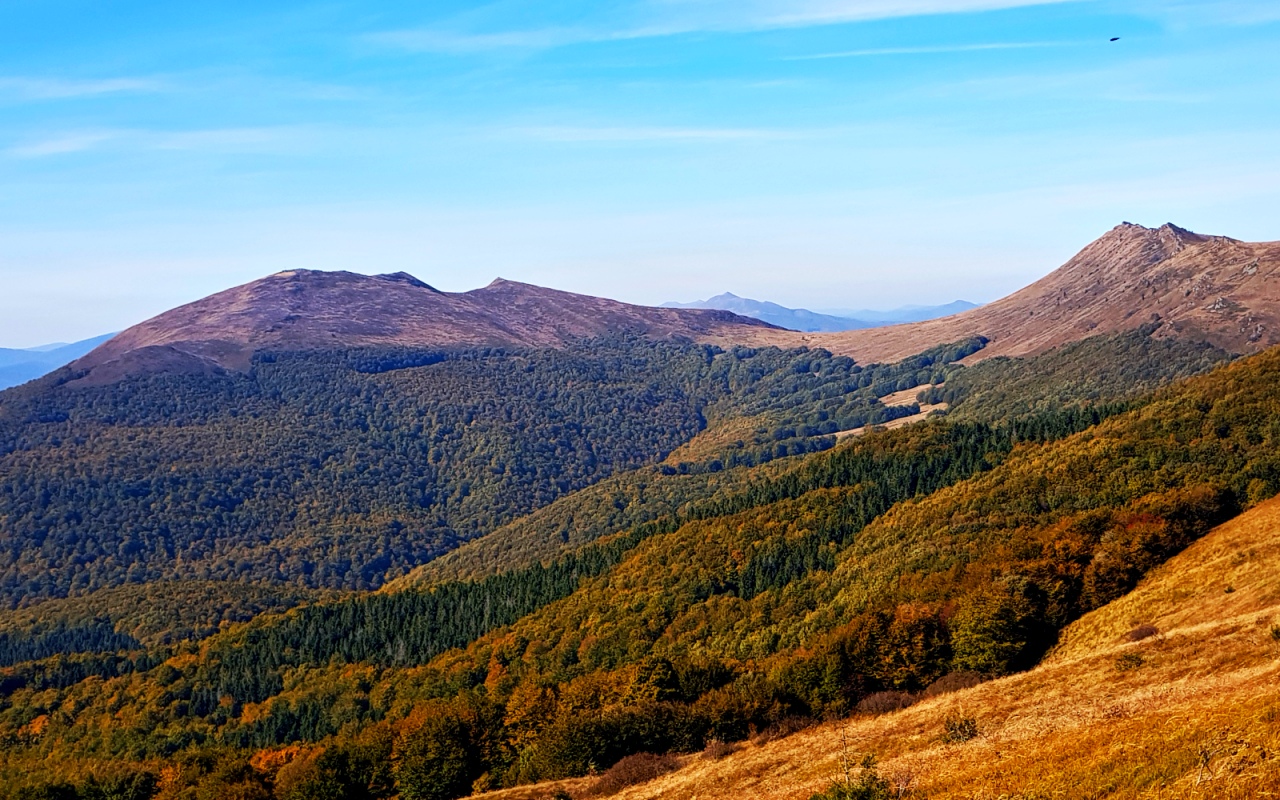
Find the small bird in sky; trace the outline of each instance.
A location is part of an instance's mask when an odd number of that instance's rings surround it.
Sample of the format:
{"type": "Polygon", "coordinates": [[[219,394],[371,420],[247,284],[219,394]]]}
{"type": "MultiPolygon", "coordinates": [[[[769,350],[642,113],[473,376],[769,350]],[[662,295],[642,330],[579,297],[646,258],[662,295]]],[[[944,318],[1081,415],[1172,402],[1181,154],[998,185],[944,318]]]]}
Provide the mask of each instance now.
{"type": "Polygon", "coordinates": [[[1109,40],[1112,42],[1118,41],[1121,37],[1113,37],[1109,40]]]}

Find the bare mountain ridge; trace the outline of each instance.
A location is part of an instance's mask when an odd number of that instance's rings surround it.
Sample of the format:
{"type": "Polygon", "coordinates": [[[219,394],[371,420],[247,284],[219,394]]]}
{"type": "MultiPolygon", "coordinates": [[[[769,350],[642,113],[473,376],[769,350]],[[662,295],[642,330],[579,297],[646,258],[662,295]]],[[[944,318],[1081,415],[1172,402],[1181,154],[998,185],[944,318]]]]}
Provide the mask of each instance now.
{"type": "MultiPolygon", "coordinates": [[[[948,317],[923,322],[836,333],[785,336],[789,345],[803,343],[851,356],[861,362],[894,361],[922,351],[934,345],[981,334],[991,342],[971,359],[1032,355],[1094,335],[1128,331],[1150,322],[1163,322],[1158,335],[1200,338],[1235,353],[1255,352],[1280,342],[1280,242],[1248,243],[1227,237],[1201,235],[1168,223],[1155,229],[1125,222],[1095,241],[1057,270],[1021,290],[985,306],[948,317]]],[[[782,345],[784,339],[771,332],[767,336],[782,345]]]]}
{"type": "Polygon", "coordinates": [[[459,347],[471,346],[560,346],[571,340],[628,331],[656,339],[680,338],[726,343],[746,338],[742,330],[776,331],[769,324],[725,311],[651,308],[498,279],[483,288],[461,293],[444,293],[405,273],[371,276],[347,272],[296,270],[278,273],[174,309],[124,331],[71,366],[89,373],[83,380],[97,383],[140,372],[203,372],[246,369],[254,352],[265,350],[299,350],[368,346],[459,347]]]}
{"type": "Polygon", "coordinates": [[[1095,335],[1128,331],[1152,322],[1162,323],[1157,335],[1202,339],[1235,353],[1255,352],[1280,342],[1280,242],[1248,243],[1227,237],[1201,235],[1171,224],[1150,228],[1125,222],[1092,243],[1057,270],[1013,294],[977,309],[928,321],[830,333],[798,333],[723,310],[645,307],[498,279],[486,287],[463,293],[443,293],[405,273],[378,276],[304,270],[284,272],[176,308],[123,332],[71,366],[89,373],[82,381],[99,383],[142,372],[202,372],[246,369],[254,351],[395,345],[426,347],[505,346],[555,347],[575,339],[626,331],[658,339],[682,338],[725,345],[820,347],[865,363],[896,361],[944,343],[984,335],[990,344],[970,359],[1033,355],[1095,335]]]}

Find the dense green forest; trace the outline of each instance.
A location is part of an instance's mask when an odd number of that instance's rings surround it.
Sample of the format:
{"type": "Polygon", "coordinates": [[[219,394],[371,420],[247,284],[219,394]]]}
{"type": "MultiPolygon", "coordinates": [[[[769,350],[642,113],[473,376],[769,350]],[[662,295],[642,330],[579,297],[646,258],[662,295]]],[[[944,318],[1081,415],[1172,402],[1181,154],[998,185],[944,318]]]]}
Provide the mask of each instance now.
{"type": "Polygon", "coordinates": [[[86,677],[94,658],[55,659],[12,668],[0,727],[18,733],[45,719],[30,748],[73,746],[113,758],[162,759],[195,747],[254,754],[309,741],[338,754],[381,729],[388,748],[417,748],[419,761],[391,760],[402,796],[413,769],[450,769],[455,788],[483,778],[498,783],[577,774],[638,749],[689,749],[710,737],[732,739],[790,716],[845,713],[876,692],[920,690],[953,671],[995,674],[1033,664],[1062,624],[1127,590],[1142,573],[1236,510],[1273,492],[1280,483],[1273,437],[1280,434],[1280,411],[1268,388],[1280,368],[1279,354],[1220,372],[1100,422],[1102,412],[1063,414],[1004,428],[942,420],[858,439],[701,507],[688,517],[601,542],[549,568],[416,592],[311,606],[216,637],[197,650],[180,650],[160,665],[99,655],[101,678],[86,677]],[[475,736],[492,744],[486,755],[467,764],[440,762],[441,747],[467,748],[475,736]],[[471,638],[516,616],[518,621],[432,659],[432,651],[471,638]],[[116,718],[104,739],[95,719],[106,712],[116,718]],[[95,745],[73,732],[93,725],[95,745]],[[108,703],[93,681],[112,686],[108,703]],[[967,509],[973,521],[954,524],[967,509]]]}
{"type": "MultiPolygon", "coordinates": [[[[324,597],[251,583],[193,585],[183,604],[206,600],[202,613],[177,615],[128,609],[130,603],[164,604],[168,588],[147,596],[131,585],[8,612],[0,628],[0,779],[13,797],[451,798],[479,789],[591,772],[636,752],[684,752],[813,719],[886,707],[1035,664],[1068,622],[1130,590],[1141,576],[1217,523],[1280,491],[1280,404],[1271,389],[1280,373],[1280,353],[1270,352],[1152,393],[1135,389],[1208,369],[1224,356],[1208,348],[1167,344],[1148,331],[1091,341],[1028,360],[999,360],[960,369],[946,363],[979,344],[962,345],[890,367],[861,368],[823,353],[676,348],[704,371],[679,389],[698,402],[693,433],[718,420],[749,417],[760,438],[732,442],[739,466],[712,451],[682,470],[653,459],[542,503],[430,569],[379,593],[324,597]],[[891,417],[875,396],[942,381],[954,414],[834,443],[829,433],[891,417]],[[785,456],[794,440],[822,442],[823,452],[785,456]],[[1114,373],[1095,365],[1127,354],[1135,367],[1114,373]]],[[[352,383],[440,368],[453,356],[347,354],[308,355],[348,365],[352,383]]],[[[106,407],[88,405],[42,426],[82,424],[106,407]]],[[[516,354],[474,355],[509,367],[516,354]]],[[[113,418],[101,428],[157,426],[113,418]]],[[[173,429],[210,424],[193,413],[173,429]]],[[[259,363],[267,374],[289,358],[259,363]]]]}
{"type": "MultiPolygon", "coordinates": [[[[614,474],[659,461],[705,427],[707,415],[774,413],[778,428],[738,461],[746,464],[831,446],[823,434],[911,412],[881,405],[876,396],[943,377],[948,362],[977,350],[980,340],[946,347],[896,365],[866,367],[822,351],[733,350],[623,338],[588,342],[561,350],[425,352],[394,350],[259,354],[249,373],[208,376],[153,375],[97,387],[72,387],[69,372],[0,395],[0,600],[9,605],[123,584],[175,579],[286,582],[312,587],[371,588],[538,507],[614,474]]],[[[724,463],[698,465],[714,472],[724,463]]]]}
{"type": "MultiPolygon", "coordinates": [[[[0,613],[0,641],[27,642],[24,646],[51,647],[49,643],[35,644],[39,640],[77,630],[95,631],[109,627],[111,631],[147,647],[169,645],[184,641],[201,639],[218,632],[231,623],[246,622],[264,613],[281,612],[299,605],[337,595],[334,591],[311,590],[286,584],[261,585],[234,581],[171,581],[123,585],[76,597],[53,599],[29,606],[0,613]]],[[[101,648],[82,646],[63,646],[57,652],[69,653],[101,648]]],[[[0,656],[0,663],[14,663],[10,659],[0,656]]]]}
{"type": "Polygon", "coordinates": [[[921,397],[925,402],[950,404],[952,417],[977,420],[996,420],[1083,404],[1112,402],[1141,394],[1175,379],[1201,374],[1233,357],[1209,343],[1187,338],[1160,337],[1162,326],[1155,322],[1125,333],[1087,338],[1030,358],[996,357],[950,372],[946,385],[929,390],[921,397]]]}
{"type": "MultiPolygon", "coordinates": [[[[764,554],[744,569],[734,593],[751,598],[770,586],[781,586],[811,570],[834,565],[825,546],[833,539],[848,538],[898,501],[933,491],[993,466],[1019,442],[1057,438],[1096,423],[1098,415],[1074,414],[998,427],[981,424],[937,425],[911,435],[899,434],[870,438],[808,462],[768,480],[744,483],[738,493],[696,504],[678,518],[639,525],[622,535],[582,548],[545,566],[539,563],[472,582],[443,582],[426,590],[375,594],[305,607],[282,617],[264,617],[235,635],[221,638],[205,653],[209,661],[200,680],[222,696],[232,696],[243,702],[261,702],[282,690],[284,668],[325,665],[335,661],[391,666],[422,665],[446,650],[467,645],[495,628],[512,623],[573,592],[585,580],[608,572],[645,538],[670,533],[691,520],[711,519],[803,496],[821,488],[867,487],[839,519],[839,534],[826,530],[807,543],[764,554]]],[[[210,713],[211,706],[193,713],[210,713]]]]}
{"type": "MultiPolygon", "coordinates": [[[[954,365],[941,376],[947,383],[921,391],[924,402],[952,404],[948,419],[1006,424],[1034,418],[1051,419],[1056,412],[1073,409],[1115,408],[1173,380],[1203,373],[1229,359],[1229,355],[1207,344],[1187,340],[1158,338],[1159,327],[1150,325],[1131,332],[1094,337],[1029,358],[994,358],[969,367],[954,365]]],[[[675,474],[665,465],[621,474],[564,497],[424,565],[396,585],[411,585],[452,578],[480,576],[549,559],[592,540],[663,516],[684,517],[690,504],[739,491],[740,482],[766,479],[766,471],[731,470],[712,473],[696,470],[675,474]]],[[[713,448],[707,458],[720,458],[713,448]]],[[[753,419],[752,430],[762,428],[753,419]]]]}

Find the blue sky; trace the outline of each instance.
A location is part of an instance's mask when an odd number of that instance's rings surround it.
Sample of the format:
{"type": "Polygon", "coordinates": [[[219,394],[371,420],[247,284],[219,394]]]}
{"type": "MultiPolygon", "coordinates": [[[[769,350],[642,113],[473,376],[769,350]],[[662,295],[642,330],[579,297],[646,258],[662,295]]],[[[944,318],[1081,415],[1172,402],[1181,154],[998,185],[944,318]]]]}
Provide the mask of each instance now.
{"type": "Polygon", "coordinates": [[[995,298],[1039,277],[1122,219],[1155,226],[1164,222],[1253,240],[1280,239],[1280,6],[1272,0],[1154,0],[1028,3],[1017,0],[555,0],[482,3],[226,2],[209,4],[0,0],[0,346],[25,346],[112,331],[211,292],[289,267],[409,272],[445,290],[468,290],[499,276],[643,303],[695,299],[725,291],[802,307],[875,307],[995,298]]]}

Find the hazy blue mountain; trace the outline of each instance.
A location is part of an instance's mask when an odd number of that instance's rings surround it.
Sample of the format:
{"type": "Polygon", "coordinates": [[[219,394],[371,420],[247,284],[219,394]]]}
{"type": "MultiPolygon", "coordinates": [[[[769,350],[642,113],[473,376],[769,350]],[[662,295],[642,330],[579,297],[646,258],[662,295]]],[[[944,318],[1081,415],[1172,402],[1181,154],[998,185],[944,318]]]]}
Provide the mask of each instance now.
{"type": "Polygon", "coordinates": [[[781,327],[804,332],[831,332],[870,327],[870,325],[859,320],[817,313],[803,309],[792,309],[770,302],[739,297],[727,292],[707,300],[688,303],[667,302],[662,305],[668,308],[712,309],[723,310],[750,317],[781,327]]]}
{"type": "Polygon", "coordinates": [[[947,304],[934,306],[920,305],[908,305],[890,310],[852,309],[823,309],[821,313],[834,316],[851,318],[868,324],[867,326],[915,322],[947,316],[975,308],[981,305],[962,300],[957,300],[947,304]]]}
{"type": "Polygon", "coordinates": [[[116,334],[111,333],[68,344],[61,343],[25,349],[0,348],[0,390],[25,383],[40,377],[86,354],[116,334]]]}
{"type": "Polygon", "coordinates": [[[880,325],[919,321],[953,314],[976,307],[972,302],[958,301],[938,306],[911,305],[891,310],[825,310],[818,312],[802,309],[791,309],[775,303],[743,298],[727,292],[705,300],[688,303],[666,302],[662,307],[712,309],[724,310],[761,320],[781,327],[804,332],[831,332],[873,327],[880,325]]]}

